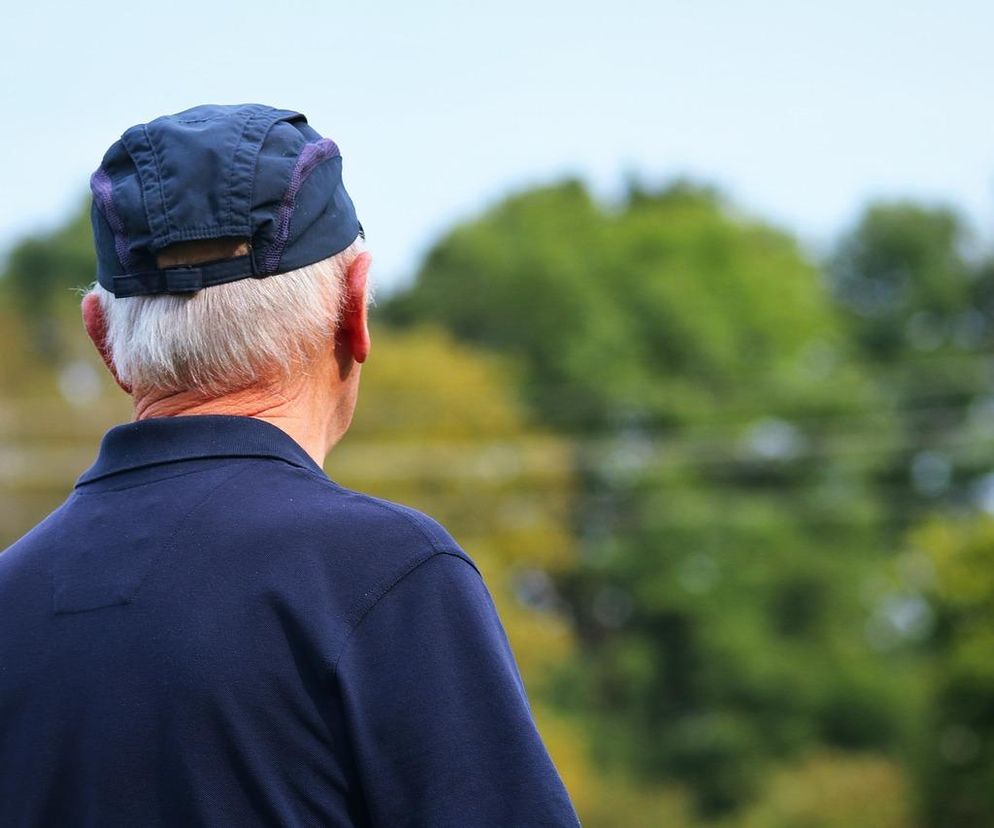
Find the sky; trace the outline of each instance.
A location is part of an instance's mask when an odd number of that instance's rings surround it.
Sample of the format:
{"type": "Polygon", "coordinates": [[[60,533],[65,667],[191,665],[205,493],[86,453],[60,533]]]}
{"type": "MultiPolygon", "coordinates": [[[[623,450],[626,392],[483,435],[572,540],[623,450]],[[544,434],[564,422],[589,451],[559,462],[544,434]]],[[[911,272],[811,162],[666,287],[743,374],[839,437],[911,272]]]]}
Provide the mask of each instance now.
{"type": "Polygon", "coordinates": [[[994,236],[993,4],[961,1],[732,2],[728,0],[565,2],[326,2],[96,2],[75,4],[38,0],[6,8],[0,35],[0,100],[7,115],[0,139],[0,255],[24,234],[54,228],[88,197],[87,181],[103,154],[127,127],[203,103],[259,102],[298,111],[342,148],[346,183],[367,233],[378,283],[388,289],[409,279],[434,240],[511,192],[571,175],[583,178],[599,198],[610,201],[633,173],[652,185],[685,175],[719,187],[738,208],[795,232],[815,255],[855,221],[868,200],[903,197],[950,205],[962,212],[983,240],[994,236]]]}

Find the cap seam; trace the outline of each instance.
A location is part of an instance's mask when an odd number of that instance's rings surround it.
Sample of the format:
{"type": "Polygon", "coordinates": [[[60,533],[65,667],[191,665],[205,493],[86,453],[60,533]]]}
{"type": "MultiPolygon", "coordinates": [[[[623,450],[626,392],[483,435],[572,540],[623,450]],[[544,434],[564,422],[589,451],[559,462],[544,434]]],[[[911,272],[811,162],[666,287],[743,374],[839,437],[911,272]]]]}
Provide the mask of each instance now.
{"type": "Polygon", "coordinates": [[[156,149],[151,136],[148,130],[147,125],[143,125],[143,134],[145,135],[153,162],[156,170],[156,185],[158,190],[163,216],[165,220],[167,238],[173,238],[172,226],[169,211],[162,184],[163,180],[162,169],[156,149]]]}
{"type": "Polygon", "coordinates": [[[259,161],[259,155],[261,154],[263,145],[269,132],[279,121],[274,120],[259,138],[258,147],[253,156],[253,162],[250,169],[250,177],[247,189],[248,203],[247,219],[248,225],[248,231],[253,252],[251,254],[251,266],[253,274],[256,272],[254,249],[255,245],[255,235],[256,229],[253,225],[252,218],[252,205],[254,201],[255,186],[259,161]]]}
{"type": "MultiPolygon", "coordinates": [[[[262,114],[258,111],[254,111],[245,119],[233,152],[230,158],[226,183],[226,193],[225,212],[226,222],[230,224],[232,211],[232,195],[234,175],[237,161],[239,156],[239,152],[245,140],[245,136],[250,124],[262,114]]],[[[249,208],[248,212],[251,213],[251,199],[252,191],[250,187],[248,194],[249,208]]]]}
{"type": "Polygon", "coordinates": [[[297,198],[305,183],[318,167],[341,156],[337,143],[331,139],[323,138],[303,145],[291,171],[284,195],[276,214],[278,219],[273,240],[262,256],[264,272],[268,275],[278,273],[289,237],[290,227],[297,204],[297,198]],[[308,148],[312,148],[313,155],[307,158],[303,157],[308,148]],[[328,154],[322,156],[321,151],[327,147],[328,154]]]}
{"type": "MultiPolygon", "coordinates": [[[[141,200],[141,204],[144,211],[144,219],[150,235],[152,234],[152,224],[150,218],[150,210],[145,188],[142,166],[137,158],[122,135],[120,142],[122,148],[128,157],[134,167],[136,176],[138,181],[138,194],[141,200]]],[[[123,269],[122,275],[125,275],[140,264],[131,256],[129,247],[129,263],[128,267],[123,269]]]]}
{"type": "Polygon", "coordinates": [[[91,175],[91,190],[94,195],[94,200],[98,210],[111,230],[115,241],[115,251],[123,271],[127,272],[132,265],[127,233],[123,221],[113,202],[113,181],[102,165],[91,175]]]}
{"type": "Polygon", "coordinates": [[[191,124],[204,123],[215,120],[220,120],[226,117],[222,114],[218,114],[210,117],[195,119],[176,119],[176,122],[182,124],[191,124]]]}
{"type": "MultiPolygon", "coordinates": [[[[276,124],[284,122],[292,123],[292,118],[284,117],[272,121],[260,137],[258,150],[255,154],[251,169],[249,186],[248,190],[250,205],[254,200],[256,183],[258,175],[259,159],[264,144],[270,132],[275,128],[276,124]]],[[[251,254],[253,270],[253,275],[259,274],[260,269],[255,248],[255,234],[258,228],[252,226],[251,218],[252,212],[250,206],[249,215],[249,226],[253,250],[251,254]]],[[[302,117],[306,123],[306,117],[301,113],[294,113],[302,117]]],[[[289,110],[281,110],[285,112],[292,112],[289,110]]]]}

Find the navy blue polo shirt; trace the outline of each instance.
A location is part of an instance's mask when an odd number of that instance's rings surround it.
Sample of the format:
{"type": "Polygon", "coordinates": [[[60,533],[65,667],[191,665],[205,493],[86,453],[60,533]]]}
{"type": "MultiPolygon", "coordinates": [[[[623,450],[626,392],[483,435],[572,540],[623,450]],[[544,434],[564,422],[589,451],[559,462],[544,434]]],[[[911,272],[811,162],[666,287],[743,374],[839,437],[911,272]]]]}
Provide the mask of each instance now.
{"type": "Polygon", "coordinates": [[[489,591],[473,561],[438,523],[417,511],[341,488],[283,431],[259,419],[228,416],[188,416],[147,420],[114,427],[104,438],[98,458],[63,505],[0,556],[0,826],[460,826],[574,826],[580,823],[536,729],[524,687],[489,591]]]}

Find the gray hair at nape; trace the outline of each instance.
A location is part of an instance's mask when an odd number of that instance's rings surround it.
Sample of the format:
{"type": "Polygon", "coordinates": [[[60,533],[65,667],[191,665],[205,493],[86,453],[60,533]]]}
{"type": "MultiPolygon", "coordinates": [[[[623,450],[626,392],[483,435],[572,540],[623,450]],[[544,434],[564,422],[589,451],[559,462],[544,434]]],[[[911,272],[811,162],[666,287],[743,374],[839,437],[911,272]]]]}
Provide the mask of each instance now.
{"type": "MultiPolygon", "coordinates": [[[[322,348],[331,348],[346,296],[345,283],[348,268],[357,256],[367,248],[359,236],[348,248],[322,261],[291,271],[260,279],[248,278],[206,288],[192,294],[155,295],[117,298],[97,283],[88,290],[98,297],[106,320],[108,351],[119,379],[136,394],[192,392],[209,399],[256,386],[274,387],[293,381],[322,348]]],[[[208,245],[201,261],[213,258],[208,245]]]]}

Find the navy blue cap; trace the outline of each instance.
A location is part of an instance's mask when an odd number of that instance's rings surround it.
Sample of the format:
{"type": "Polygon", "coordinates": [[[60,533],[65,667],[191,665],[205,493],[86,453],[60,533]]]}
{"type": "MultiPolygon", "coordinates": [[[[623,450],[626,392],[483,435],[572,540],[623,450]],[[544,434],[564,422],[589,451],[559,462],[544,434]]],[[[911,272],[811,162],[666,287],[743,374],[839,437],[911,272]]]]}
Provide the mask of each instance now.
{"type": "Polygon", "coordinates": [[[189,293],[209,286],[251,277],[267,277],[320,261],[348,247],[363,231],[342,180],[342,157],[335,142],[318,134],[300,113],[257,104],[239,105],[204,105],[131,127],[110,147],[90,182],[93,198],[91,213],[97,257],[97,282],[118,297],[166,293],[189,293]],[[249,254],[195,265],[158,268],[156,253],[179,242],[236,237],[249,243],[249,254]]]}

